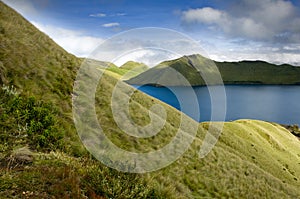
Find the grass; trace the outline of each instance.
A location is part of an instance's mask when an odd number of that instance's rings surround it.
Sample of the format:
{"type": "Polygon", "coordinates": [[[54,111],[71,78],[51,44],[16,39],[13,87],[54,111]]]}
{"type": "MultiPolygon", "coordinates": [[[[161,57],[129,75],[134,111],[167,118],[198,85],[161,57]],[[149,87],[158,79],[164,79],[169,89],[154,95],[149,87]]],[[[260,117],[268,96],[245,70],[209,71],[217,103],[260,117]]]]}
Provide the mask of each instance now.
{"type": "Polygon", "coordinates": [[[73,83],[76,76],[76,72],[79,67],[82,60],[68,53],[55,43],[46,35],[29,23],[21,16],[1,2],[0,19],[0,25],[1,29],[0,38],[1,42],[0,51],[0,85],[14,85],[17,90],[24,96],[33,96],[37,101],[41,100],[45,102],[50,102],[57,109],[60,119],[61,126],[64,130],[67,138],[65,141],[69,143],[69,152],[80,153],[84,151],[83,147],[78,147],[79,138],[74,133],[75,130],[72,124],[71,105],[71,98],[73,83]]]}
{"type": "Polygon", "coordinates": [[[120,66],[121,67],[114,66],[107,68],[107,71],[110,71],[119,75],[122,76],[122,80],[127,80],[136,76],[147,70],[148,70],[148,68],[145,64],[141,63],[133,62],[134,61],[129,61],[120,66]]]}
{"type": "Polygon", "coordinates": [[[1,146],[2,152],[12,150],[20,145],[28,144],[33,149],[47,151],[58,149],[62,149],[63,145],[64,131],[59,124],[58,113],[53,107],[51,103],[45,103],[42,101],[37,101],[34,96],[28,97],[20,96],[16,91],[14,87],[3,86],[0,91],[0,113],[1,111],[0,120],[0,141],[5,144],[1,146]]]}
{"type": "MultiPolygon", "coordinates": [[[[300,147],[299,140],[280,125],[270,123],[261,121],[249,120],[240,120],[232,122],[226,122],[221,136],[216,146],[208,156],[203,159],[199,159],[198,152],[203,141],[205,131],[208,127],[210,123],[201,123],[199,126],[197,137],[192,146],[184,155],[171,165],[162,170],[148,174],[151,179],[155,179],[159,184],[163,185],[173,184],[174,190],[178,197],[187,198],[201,198],[205,197],[214,198],[295,198],[299,193],[297,188],[300,184],[299,180],[300,176],[300,147]]],[[[116,80],[109,77],[105,77],[98,92],[102,93],[101,98],[97,100],[97,104],[101,104],[97,109],[102,128],[113,142],[126,150],[147,152],[160,148],[170,141],[178,128],[180,117],[179,113],[167,105],[163,104],[162,105],[168,113],[167,120],[165,126],[158,136],[152,139],[134,139],[130,136],[126,136],[113,121],[111,112],[105,103],[110,101],[110,91],[105,96],[102,90],[108,91],[113,88],[116,80]]],[[[162,103],[137,91],[132,98],[132,102],[135,107],[131,113],[135,118],[135,122],[141,125],[145,125],[149,122],[149,118],[142,117],[148,114],[149,107],[154,103],[162,103]],[[135,102],[141,105],[135,106],[135,102]]]]}
{"type": "Polygon", "coordinates": [[[0,149],[0,198],[47,198],[51,197],[60,198],[110,198],[155,197],[164,196],[163,190],[156,192],[155,185],[149,184],[140,176],[117,172],[104,166],[90,156],[81,143],[75,129],[73,122],[71,107],[71,102],[73,83],[82,60],[68,53],[52,41],[49,37],[42,33],[21,16],[0,1],[0,37],[1,41],[0,52],[0,63],[1,103],[0,110],[1,116],[0,132],[1,136],[0,149]]]}
{"type": "Polygon", "coordinates": [[[87,198],[162,198],[166,193],[156,191],[155,186],[148,185],[149,181],[145,181],[141,176],[134,174],[125,174],[108,168],[95,161],[85,158],[76,158],[68,156],[65,154],[56,152],[52,152],[48,154],[35,154],[35,161],[25,166],[7,170],[0,170],[0,177],[1,181],[0,186],[0,194],[1,198],[87,198]]]}
{"type": "MultiPolygon", "coordinates": [[[[196,138],[186,152],[173,163],[159,171],[143,174],[123,173],[109,168],[91,156],[85,149],[79,139],[74,126],[71,107],[72,89],[77,70],[83,60],[69,54],[54,43],[50,38],[39,31],[18,14],[0,2],[0,36],[1,40],[0,53],[0,80],[1,86],[0,123],[0,198],[297,198],[300,194],[300,147],[299,140],[282,126],[261,121],[243,120],[225,123],[222,133],[217,144],[205,158],[199,159],[198,152],[202,144],[210,123],[197,123],[186,116],[182,117],[190,124],[196,126],[197,134],[196,138]],[[42,144],[44,139],[41,135],[47,139],[46,145],[42,144]]],[[[180,126],[181,112],[139,91],[134,92],[130,99],[129,112],[134,122],[142,126],[150,124],[149,109],[155,104],[160,104],[167,113],[166,122],[158,135],[150,138],[135,138],[124,133],[117,125],[111,110],[111,94],[124,72],[117,68],[105,72],[97,88],[95,108],[99,122],[105,134],[113,143],[127,151],[148,153],[157,150],[171,142],[180,127],[185,137],[192,133],[190,125],[180,126]]],[[[129,96],[130,87],[121,82],[120,100],[129,96]]],[[[104,64],[89,60],[90,64],[99,67],[100,73],[104,64]]],[[[122,108],[117,115],[122,119],[122,108]]],[[[147,164],[155,164],[155,161],[148,161],[147,164]]],[[[131,124],[124,120],[124,125],[131,124]]],[[[176,149],[168,154],[176,153],[176,149]]],[[[86,137],[90,138],[90,133],[86,137]]]]}
{"type": "Polygon", "coordinates": [[[64,142],[64,137],[63,130],[59,123],[57,113],[50,104],[46,104],[42,101],[37,101],[32,97],[21,96],[14,87],[3,86],[0,92],[0,110],[1,114],[0,121],[0,198],[21,198],[25,197],[34,198],[86,198],[159,198],[169,194],[166,189],[158,191],[155,187],[155,182],[151,183],[140,175],[123,173],[109,168],[103,165],[99,162],[88,156],[82,156],[78,158],[63,152],[68,142],[64,142]]]}

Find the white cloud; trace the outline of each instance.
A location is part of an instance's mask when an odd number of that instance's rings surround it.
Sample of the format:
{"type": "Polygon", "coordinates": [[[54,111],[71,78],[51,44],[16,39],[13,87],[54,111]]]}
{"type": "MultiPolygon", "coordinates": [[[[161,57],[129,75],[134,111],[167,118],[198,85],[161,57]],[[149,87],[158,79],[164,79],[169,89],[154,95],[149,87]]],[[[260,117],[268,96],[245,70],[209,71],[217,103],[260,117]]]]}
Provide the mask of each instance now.
{"type": "Polygon", "coordinates": [[[227,36],[234,37],[242,37],[251,39],[266,40],[280,39],[283,36],[282,33],[290,33],[284,38],[289,41],[298,39],[300,27],[296,25],[300,25],[300,18],[297,14],[295,6],[290,1],[280,0],[254,0],[250,1],[246,0],[241,0],[230,10],[219,10],[208,7],[195,9],[191,9],[182,12],[182,20],[183,24],[187,25],[204,24],[209,26],[213,26],[224,32],[227,36]]]}
{"type": "Polygon", "coordinates": [[[249,43],[233,47],[229,50],[225,47],[215,47],[206,49],[210,58],[216,61],[231,61],[254,60],[259,60],[266,61],[271,63],[280,64],[286,63],[300,66],[300,54],[299,52],[300,48],[296,46],[292,47],[288,46],[283,47],[282,49],[278,47],[266,46],[249,43]]]}
{"type": "Polygon", "coordinates": [[[235,61],[250,60],[254,61],[257,60],[261,60],[276,64],[281,64],[285,63],[300,66],[300,54],[286,53],[267,53],[269,52],[261,53],[262,52],[245,53],[238,51],[239,52],[235,51],[236,52],[223,52],[219,54],[213,54],[209,57],[217,61],[235,61]]]}
{"type": "Polygon", "coordinates": [[[25,0],[2,0],[4,3],[13,8],[17,11],[22,15],[26,17],[29,16],[37,15],[38,13],[36,9],[33,4],[29,1],[25,0]]]}
{"type": "Polygon", "coordinates": [[[96,14],[91,14],[88,16],[93,17],[106,17],[106,14],[104,13],[98,13],[96,14]]]}
{"type": "Polygon", "coordinates": [[[137,29],[134,29],[118,34],[102,43],[99,47],[90,57],[94,59],[112,62],[119,66],[128,61],[131,60],[144,63],[150,66],[153,66],[164,60],[172,59],[180,57],[184,55],[196,54],[197,53],[204,55],[203,51],[199,46],[197,42],[182,34],[178,32],[171,30],[160,28],[141,28],[137,29]]]}
{"type": "Polygon", "coordinates": [[[102,41],[103,43],[103,39],[96,37],[87,36],[82,33],[78,31],[70,30],[49,25],[46,25],[35,22],[30,22],[43,32],[50,36],[55,42],[64,48],[64,49],[73,54],[80,57],[87,57],[102,41]]]}
{"type": "Polygon", "coordinates": [[[290,51],[298,51],[300,54],[300,44],[295,44],[293,45],[285,46],[284,45],[283,50],[290,51]]]}
{"type": "MultiPolygon", "coordinates": [[[[124,13],[117,13],[116,16],[126,16],[128,14],[124,13]]],[[[112,16],[114,16],[113,14],[112,16]]]]}
{"type": "Polygon", "coordinates": [[[139,62],[143,63],[150,67],[152,67],[158,64],[163,61],[168,60],[175,59],[179,57],[181,57],[177,55],[167,51],[156,49],[146,49],[140,48],[142,49],[137,49],[119,57],[112,62],[118,66],[120,66],[122,65],[128,61],[132,61],[139,62]]]}
{"type": "MultiPolygon", "coordinates": [[[[58,44],[66,50],[71,53],[77,56],[82,57],[86,57],[104,40],[96,37],[87,36],[79,31],[70,30],[50,25],[46,25],[33,21],[30,22],[40,30],[48,35],[58,44]]],[[[3,2],[16,10],[21,14],[26,17],[30,19],[34,16],[38,16],[40,11],[38,11],[35,7],[30,1],[26,0],[3,0],[3,2]]],[[[41,6],[47,6],[47,0],[40,0],[36,2],[41,6]]]]}
{"type": "Polygon", "coordinates": [[[104,13],[98,13],[96,14],[91,14],[88,16],[93,17],[105,17],[109,16],[110,17],[121,16],[125,16],[128,14],[124,13],[120,13],[112,14],[108,15],[104,13]]]}
{"type": "Polygon", "coordinates": [[[116,22],[112,22],[114,23],[107,23],[102,25],[102,27],[103,27],[107,28],[120,26],[120,24],[116,22]]]}
{"type": "Polygon", "coordinates": [[[227,14],[226,13],[209,7],[204,7],[206,8],[196,9],[192,9],[183,12],[183,20],[189,23],[197,22],[202,23],[217,23],[217,24],[221,23],[222,20],[226,20],[227,16],[227,14]]]}

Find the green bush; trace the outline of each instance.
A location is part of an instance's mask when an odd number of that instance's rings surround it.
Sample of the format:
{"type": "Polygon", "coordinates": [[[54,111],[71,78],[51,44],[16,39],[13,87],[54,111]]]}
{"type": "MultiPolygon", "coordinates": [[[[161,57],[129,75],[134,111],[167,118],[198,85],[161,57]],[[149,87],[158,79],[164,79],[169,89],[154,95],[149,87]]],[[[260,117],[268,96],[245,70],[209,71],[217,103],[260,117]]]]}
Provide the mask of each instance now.
{"type": "Polygon", "coordinates": [[[52,104],[37,100],[35,97],[27,97],[19,95],[19,94],[13,86],[2,86],[0,93],[0,114],[1,112],[0,121],[0,138],[1,142],[6,144],[11,151],[16,145],[26,144],[29,144],[30,148],[39,151],[49,151],[58,149],[62,149],[62,140],[64,137],[64,131],[59,127],[57,117],[57,111],[53,108],[52,104]]]}

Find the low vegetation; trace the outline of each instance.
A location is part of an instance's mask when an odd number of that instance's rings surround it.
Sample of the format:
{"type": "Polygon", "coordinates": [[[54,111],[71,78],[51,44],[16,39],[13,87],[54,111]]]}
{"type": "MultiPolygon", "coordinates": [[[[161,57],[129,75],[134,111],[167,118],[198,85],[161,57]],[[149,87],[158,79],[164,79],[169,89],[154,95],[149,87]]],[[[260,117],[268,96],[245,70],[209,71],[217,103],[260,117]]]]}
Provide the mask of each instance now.
{"type": "MultiPolygon", "coordinates": [[[[180,158],[171,165],[163,169],[149,174],[149,176],[163,186],[173,184],[173,192],[177,197],[188,198],[202,198],[204,197],[213,198],[296,198],[299,193],[297,188],[300,184],[300,144],[298,139],[283,127],[277,124],[272,124],[267,122],[251,120],[237,120],[239,121],[226,122],[221,135],[217,144],[209,154],[203,159],[199,158],[198,153],[210,123],[200,123],[198,129],[197,136],[189,150],[180,158]]],[[[106,104],[110,101],[110,95],[117,80],[107,75],[100,83],[101,87],[98,88],[99,98],[96,98],[97,104],[96,108],[98,115],[101,115],[100,123],[107,136],[117,145],[124,149],[132,151],[147,152],[158,149],[170,142],[178,129],[180,122],[180,113],[173,108],[141,93],[137,92],[131,97],[133,109],[131,109],[131,113],[136,123],[142,126],[149,123],[148,111],[153,103],[161,104],[165,109],[168,114],[165,126],[155,138],[147,139],[136,139],[123,133],[118,127],[113,120],[113,115],[110,109],[106,104]],[[103,91],[111,90],[111,91],[104,93],[103,91]]],[[[191,123],[195,121],[190,120],[191,123]]]]}
{"type": "Polygon", "coordinates": [[[156,198],[164,197],[165,193],[157,191],[154,183],[150,186],[148,181],[135,174],[126,174],[109,168],[87,156],[76,158],[63,152],[67,142],[64,142],[64,132],[59,122],[58,112],[53,107],[50,103],[46,103],[42,101],[38,101],[33,97],[27,97],[22,95],[12,86],[2,86],[0,93],[0,190],[0,194],[1,198],[49,198],[53,197],[58,198],[156,198]]]}
{"type": "Polygon", "coordinates": [[[281,125],[283,126],[287,129],[294,135],[300,139],[300,130],[299,126],[295,124],[296,125],[281,125]]]}
{"type": "Polygon", "coordinates": [[[3,86],[0,92],[0,125],[0,131],[1,145],[2,152],[10,151],[25,144],[29,145],[33,150],[49,151],[58,149],[62,149],[63,145],[64,131],[59,123],[57,110],[54,109],[51,103],[45,103],[42,101],[37,101],[34,96],[28,97],[20,96],[13,86],[3,86]]]}

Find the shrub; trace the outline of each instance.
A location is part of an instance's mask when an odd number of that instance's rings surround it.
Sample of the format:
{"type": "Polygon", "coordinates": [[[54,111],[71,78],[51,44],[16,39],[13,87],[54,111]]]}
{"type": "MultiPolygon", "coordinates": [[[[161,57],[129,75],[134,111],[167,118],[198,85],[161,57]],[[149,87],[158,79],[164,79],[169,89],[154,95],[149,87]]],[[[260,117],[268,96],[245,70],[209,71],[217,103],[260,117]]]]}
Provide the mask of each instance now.
{"type": "Polygon", "coordinates": [[[33,97],[20,96],[19,94],[13,86],[2,86],[0,93],[0,131],[0,138],[1,142],[6,144],[11,151],[16,145],[29,144],[31,149],[42,151],[49,151],[63,148],[62,141],[64,134],[58,123],[57,116],[57,112],[51,103],[40,101],[33,97]]]}

